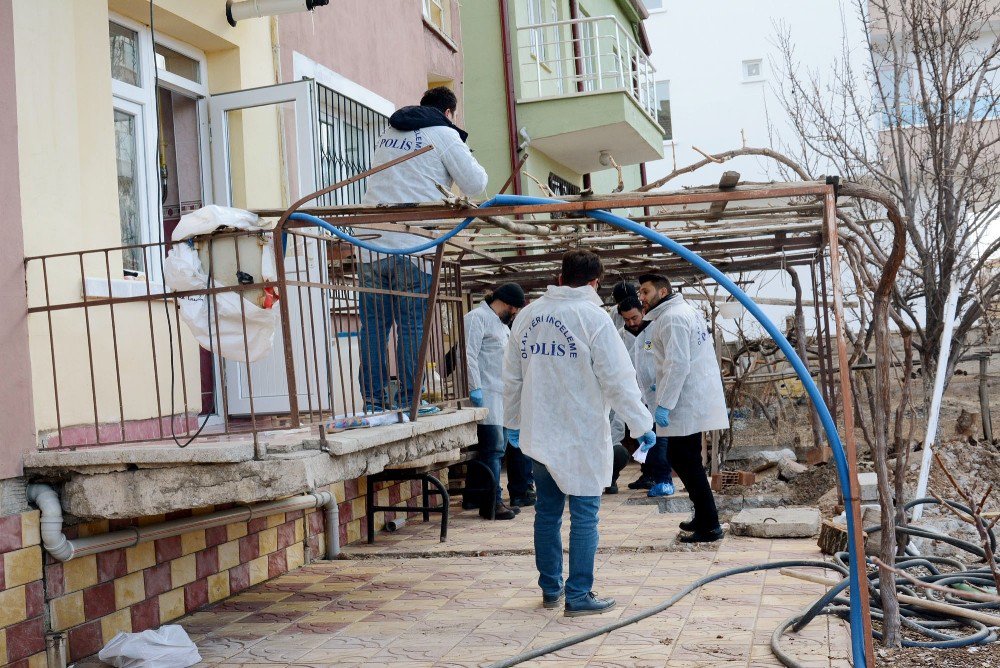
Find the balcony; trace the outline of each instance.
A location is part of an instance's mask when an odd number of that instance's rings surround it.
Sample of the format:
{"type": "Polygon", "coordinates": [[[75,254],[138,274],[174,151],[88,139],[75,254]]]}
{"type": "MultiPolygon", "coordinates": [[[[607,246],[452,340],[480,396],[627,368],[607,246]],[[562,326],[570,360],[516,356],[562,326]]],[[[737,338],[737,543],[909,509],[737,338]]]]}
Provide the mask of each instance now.
{"type": "Polygon", "coordinates": [[[600,162],[601,151],[609,151],[619,165],[635,164],[662,158],[663,130],[656,122],[655,70],[645,53],[627,29],[613,15],[525,25],[518,28],[516,44],[519,87],[517,96],[519,120],[531,136],[532,146],[579,173],[599,171],[608,168],[600,162]]]}
{"type": "Polygon", "coordinates": [[[440,457],[475,442],[475,423],[485,411],[469,407],[462,326],[463,298],[459,264],[430,256],[417,259],[436,280],[427,293],[366,286],[352,247],[309,228],[290,227],[280,236],[269,230],[218,233],[193,238],[190,244],[207,276],[201,288],[166,289],[158,276],[167,251],[189,244],[164,242],[52,254],[26,258],[39,448],[24,461],[29,474],[65,483],[64,507],[78,517],[123,518],[158,514],[193,507],[272,500],[429,456],[440,457]],[[386,341],[388,392],[397,389],[408,361],[415,386],[423,387],[411,403],[391,412],[371,413],[362,400],[359,326],[366,308],[365,294],[379,298],[379,308],[395,308],[391,295],[411,298],[427,323],[416,354],[393,359],[394,342],[386,341]],[[149,259],[150,275],[124,276],[123,258],[136,254],[149,259]],[[268,280],[264,259],[283,244],[285,271],[268,280]]]}

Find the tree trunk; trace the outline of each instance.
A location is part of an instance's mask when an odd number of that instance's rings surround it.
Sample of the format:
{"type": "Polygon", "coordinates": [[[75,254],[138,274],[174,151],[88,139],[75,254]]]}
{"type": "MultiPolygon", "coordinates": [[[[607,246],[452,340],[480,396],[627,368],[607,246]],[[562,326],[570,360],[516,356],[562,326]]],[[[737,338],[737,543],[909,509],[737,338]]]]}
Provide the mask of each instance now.
{"type": "MultiPolygon", "coordinates": [[[[795,294],[795,311],[796,341],[797,351],[803,363],[808,367],[808,358],[806,336],[806,331],[802,301],[802,288],[798,276],[794,267],[788,267],[787,269],[795,294]]],[[[809,418],[813,436],[813,444],[816,449],[822,447],[822,440],[821,429],[818,416],[810,400],[809,405],[809,418]]]]}

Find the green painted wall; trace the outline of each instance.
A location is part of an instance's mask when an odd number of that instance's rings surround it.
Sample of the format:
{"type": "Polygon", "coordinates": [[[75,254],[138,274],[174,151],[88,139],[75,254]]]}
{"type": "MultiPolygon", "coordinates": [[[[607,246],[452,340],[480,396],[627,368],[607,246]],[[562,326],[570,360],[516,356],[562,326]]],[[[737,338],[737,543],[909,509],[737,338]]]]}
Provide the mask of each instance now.
{"type": "MultiPolygon", "coordinates": [[[[463,3],[461,14],[464,58],[465,62],[464,101],[466,129],[470,132],[469,145],[489,175],[488,193],[497,193],[510,175],[509,144],[507,134],[506,98],[498,0],[476,0],[463,3]]],[[[636,36],[635,28],[638,17],[627,0],[581,0],[581,7],[591,16],[613,15],[636,36]]],[[[545,183],[550,171],[578,185],[582,185],[582,175],[562,165],[540,151],[529,149],[530,157],[524,169],[545,183]]],[[[525,48],[520,50],[515,47],[515,91],[528,68],[534,69],[534,59],[527,65],[518,65],[518,54],[530,55],[527,32],[518,37],[516,26],[527,24],[528,0],[509,0],[512,15],[510,21],[515,43],[520,40],[525,48]]],[[[595,104],[586,97],[574,100],[573,117],[575,126],[585,119],[595,127],[606,124],[608,108],[600,103],[595,104]]],[[[646,133],[649,121],[629,100],[620,100],[612,114],[620,118],[623,114],[622,104],[632,109],[623,111],[627,119],[646,133]]],[[[597,193],[609,193],[617,183],[617,175],[612,170],[591,175],[597,193]]],[[[635,165],[625,168],[626,190],[640,186],[639,167],[635,165]]],[[[569,0],[557,0],[560,20],[570,18],[569,0]]],[[[524,194],[541,194],[530,179],[522,178],[524,194]]],[[[540,120],[550,129],[566,119],[560,112],[553,118],[540,120]]],[[[550,0],[543,0],[545,11],[549,12],[550,0]]],[[[524,116],[525,105],[519,105],[519,116],[524,116]]],[[[520,126],[528,125],[523,117],[518,118],[520,126]]],[[[662,139],[653,127],[656,141],[662,139]]],[[[565,67],[570,68],[573,62],[566,60],[565,67]]],[[[566,53],[561,56],[569,59],[572,54],[566,53]]]]}
{"type": "Polygon", "coordinates": [[[461,12],[464,66],[464,100],[466,129],[470,134],[468,144],[489,175],[488,193],[495,194],[510,175],[509,144],[507,134],[506,97],[500,24],[499,3],[495,0],[476,0],[463,4],[461,12]]]}

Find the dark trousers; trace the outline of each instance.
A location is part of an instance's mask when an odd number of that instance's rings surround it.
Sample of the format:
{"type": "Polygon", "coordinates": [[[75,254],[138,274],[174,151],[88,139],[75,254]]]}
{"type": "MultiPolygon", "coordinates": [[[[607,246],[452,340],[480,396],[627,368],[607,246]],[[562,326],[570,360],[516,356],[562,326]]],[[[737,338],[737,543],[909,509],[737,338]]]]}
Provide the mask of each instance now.
{"type": "Polygon", "coordinates": [[[709,531],[719,528],[719,517],[709,480],[702,462],[702,432],[685,436],[668,436],[668,448],[670,464],[683,483],[694,506],[694,522],[697,529],[709,531]]]}
{"type": "MultiPolygon", "coordinates": [[[[495,483],[493,495],[498,506],[501,500],[500,473],[505,444],[503,437],[503,428],[499,425],[489,425],[477,424],[478,443],[477,448],[477,459],[488,467],[493,474],[495,483]]],[[[488,486],[487,476],[480,466],[474,465],[467,467],[467,488],[482,489],[488,486]]],[[[477,504],[481,507],[488,507],[490,497],[477,494],[466,494],[463,499],[477,504]]]]}
{"type": "Polygon", "coordinates": [[[623,445],[619,444],[613,446],[613,466],[612,485],[616,484],[621,472],[628,463],[630,456],[628,451],[623,445]]]}
{"type": "Polygon", "coordinates": [[[535,482],[532,471],[532,461],[518,448],[507,446],[506,451],[506,459],[508,482],[507,486],[509,495],[512,500],[516,498],[526,496],[529,490],[534,489],[535,482]]]}
{"type": "Polygon", "coordinates": [[[668,437],[657,437],[655,445],[648,451],[643,473],[649,476],[652,480],[654,484],[672,482],[671,470],[671,466],[668,454],[668,437]]]}

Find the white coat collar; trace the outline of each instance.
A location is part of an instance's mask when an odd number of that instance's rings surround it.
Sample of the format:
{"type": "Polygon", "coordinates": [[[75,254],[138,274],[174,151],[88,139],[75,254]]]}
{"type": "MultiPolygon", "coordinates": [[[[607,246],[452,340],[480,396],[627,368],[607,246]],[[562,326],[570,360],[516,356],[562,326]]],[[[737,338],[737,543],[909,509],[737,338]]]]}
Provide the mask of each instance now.
{"type": "Polygon", "coordinates": [[[478,306],[488,312],[491,315],[498,320],[500,320],[499,316],[496,313],[492,308],[490,304],[484,300],[484,301],[478,306]]]}
{"type": "Polygon", "coordinates": [[[684,302],[683,295],[678,291],[659,304],[645,315],[643,319],[647,321],[655,321],[659,317],[667,310],[683,303],[684,302]]]}
{"type": "Polygon", "coordinates": [[[603,306],[603,302],[593,288],[589,285],[574,288],[567,286],[549,285],[544,296],[554,299],[565,300],[579,300],[588,301],[599,306],[603,306]]]}

